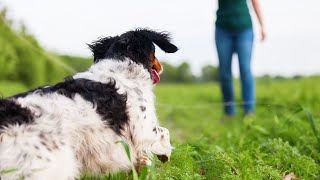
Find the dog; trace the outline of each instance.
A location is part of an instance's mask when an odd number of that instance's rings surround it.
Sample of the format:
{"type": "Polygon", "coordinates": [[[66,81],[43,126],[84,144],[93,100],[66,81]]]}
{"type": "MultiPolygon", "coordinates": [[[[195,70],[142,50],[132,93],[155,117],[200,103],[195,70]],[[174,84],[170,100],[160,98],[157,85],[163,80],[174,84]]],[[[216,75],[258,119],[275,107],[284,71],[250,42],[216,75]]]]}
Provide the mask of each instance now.
{"type": "Polygon", "coordinates": [[[163,67],[155,55],[155,45],[167,53],[175,53],[178,49],[171,41],[170,33],[164,32],[158,32],[148,29],[135,29],[118,36],[101,38],[88,45],[93,53],[94,64],[86,71],[78,73],[53,86],[46,86],[0,100],[0,172],[9,171],[11,172],[0,174],[2,180],[23,178],[35,180],[52,179],[66,180],[79,178],[82,173],[88,172],[96,174],[102,174],[130,170],[133,164],[138,168],[151,164],[153,154],[159,155],[162,160],[169,160],[172,148],[168,129],[160,126],[157,118],[155,106],[155,96],[153,91],[154,85],[160,81],[160,77],[163,67]],[[127,155],[125,149],[120,142],[125,142],[129,145],[131,161],[127,155]]]}

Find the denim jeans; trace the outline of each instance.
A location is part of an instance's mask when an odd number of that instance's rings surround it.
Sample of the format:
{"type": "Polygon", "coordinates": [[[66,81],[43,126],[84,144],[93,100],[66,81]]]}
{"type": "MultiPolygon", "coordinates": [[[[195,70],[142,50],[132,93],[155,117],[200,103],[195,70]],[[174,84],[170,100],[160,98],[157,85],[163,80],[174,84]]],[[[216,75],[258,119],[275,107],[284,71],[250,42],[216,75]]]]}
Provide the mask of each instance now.
{"type": "Polygon", "coordinates": [[[255,85],[254,78],[251,71],[251,57],[252,53],[253,43],[254,36],[252,28],[248,28],[240,31],[231,31],[224,29],[220,27],[216,27],[215,38],[218,55],[219,63],[219,75],[224,104],[224,110],[225,114],[230,115],[234,115],[236,111],[234,92],[233,78],[232,73],[232,56],[234,52],[238,55],[240,74],[241,81],[242,99],[243,103],[244,113],[249,113],[254,112],[255,96],[255,85]]]}

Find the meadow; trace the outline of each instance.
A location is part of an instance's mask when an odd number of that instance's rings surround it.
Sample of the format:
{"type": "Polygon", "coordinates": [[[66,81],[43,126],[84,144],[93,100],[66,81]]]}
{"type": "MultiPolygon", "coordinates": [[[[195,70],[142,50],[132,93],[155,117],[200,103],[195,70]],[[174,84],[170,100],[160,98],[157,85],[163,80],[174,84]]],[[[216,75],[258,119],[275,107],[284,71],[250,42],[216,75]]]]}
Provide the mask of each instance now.
{"type": "MultiPolygon", "coordinates": [[[[163,164],[155,158],[152,166],[148,168],[149,172],[147,177],[144,170],[138,178],[134,171],[102,176],[85,175],[80,179],[179,179],[183,180],[212,179],[282,179],[286,176],[292,179],[320,179],[320,77],[304,77],[296,79],[283,79],[261,78],[257,79],[257,102],[255,115],[244,117],[241,111],[241,101],[238,81],[236,81],[236,90],[238,106],[238,112],[236,117],[225,122],[221,123],[220,118],[223,117],[220,91],[217,83],[169,84],[161,83],[155,87],[158,118],[162,126],[166,127],[170,130],[172,144],[175,148],[170,161],[163,164]]],[[[1,11],[0,18],[0,97],[7,97],[17,93],[22,92],[41,85],[50,84],[62,81],[64,77],[86,69],[90,66],[93,59],[59,55],[49,52],[42,48],[35,38],[24,29],[14,30],[10,25],[10,20],[5,19],[5,11],[1,11]]],[[[0,170],[0,174],[5,172],[0,170]]]]}
{"type": "MultiPolygon", "coordinates": [[[[169,128],[171,135],[172,144],[175,148],[170,161],[163,164],[159,160],[155,159],[150,171],[148,179],[253,179],[280,179],[289,174],[294,179],[320,179],[320,173],[320,122],[320,92],[319,77],[309,77],[296,80],[257,81],[257,104],[255,116],[243,116],[241,110],[241,103],[239,103],[237,116],[223,123],[219,120],[222,116],[221,97],[218,84],[161,84],[155,87],[157,99],[157,109],[159,120],[162,126],[169,128]]],[[[0,82],[0,91],[4,96],[8,96],[26,90],[24,86],[18,83],[0,82]]],[[[97,176],[84,175],[82,179],[134,179],[131,172],[113,175],[97,176]]],[[[237,102],[241,102],[240,97],[239,83],[237,82],[237,102]]],[[[144,175],[139,179],[145,179],[144,175]]]]}

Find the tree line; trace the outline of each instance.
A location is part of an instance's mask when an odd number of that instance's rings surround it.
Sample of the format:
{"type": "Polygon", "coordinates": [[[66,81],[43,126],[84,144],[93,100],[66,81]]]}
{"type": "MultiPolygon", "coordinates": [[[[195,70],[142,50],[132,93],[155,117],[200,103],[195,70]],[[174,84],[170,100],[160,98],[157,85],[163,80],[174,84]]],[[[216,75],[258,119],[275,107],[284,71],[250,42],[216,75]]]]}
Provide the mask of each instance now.
{"type": "MultiPolygon", "coordinates": [[[[6,9],[0,10],[0,81],[10,81],[19,82],[29,87],[34,87],[45,84],[52,84],[61,81],[65,77],[73,74],[76,72],[86,71],[93,62],[92,58],[86,57],[81,57],[65,55],[59,55],[45,50],[38,42],[35,37],[28,32],[26,26],[21,24],[20,28],[12,28],[13,22],[8,18],[6,9]]],[[[200,75],[196,76],[192,73],[190,64],[183,62],[176,66],[170,64],[165,62],[161,62],[164,68],[164,72],[161,76],[161,81],[165,83],[194,83],[217,82],[219,78],[218,68],[212,65],[207,65],[203,66],[200,75]]],[[[266,75],[261,77],[256,77],[260,80],[266,81],[286,79],[288,77],[276,76],[274,77],[266,75]]],[[[294,79],[300,78],[300,76],[293,76],[294,79]]]]}
{"type": "Polygon", "coordinates": [[[205,65],[202,69],[201,74],[200,76],[196,76],[192,73],[190,65],[186,62],[182,62],[179,66],[174,66],[168,63],[164,62],[162,62],[162,63],[164,70],[163,74],[161,76],[161,80],[162,82],[175,83],[184,83],[211,82],[218,81],[219,76],[218,75],[218,68],[212,65],[205,65]]]}

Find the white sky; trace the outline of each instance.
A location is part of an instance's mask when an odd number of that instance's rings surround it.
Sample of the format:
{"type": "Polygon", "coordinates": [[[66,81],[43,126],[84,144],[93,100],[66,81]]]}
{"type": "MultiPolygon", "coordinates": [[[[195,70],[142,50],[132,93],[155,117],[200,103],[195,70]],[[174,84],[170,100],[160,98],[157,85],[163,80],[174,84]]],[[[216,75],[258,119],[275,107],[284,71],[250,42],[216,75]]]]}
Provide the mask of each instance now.
{"type": "MultiPolygon", "coordinates": [[[[10,16],[17,21],[22,20],[27,26],[30,32],[35,35],[42,45],[56,52],[76,55],[91,56],[85,43],[91,42],[101,36],[117,35],[136,27],[147,27],[158,30],[165,30],[171,32],[175,43],[180,49],[176,54],[165,54],[159,51],[157,57],[173,64],[178,64],[185,60],[191,64],[193,72],[198,74],[204,64],[218,64],[213,38],[214,30],[215,12],[217,8],[217,0],[89,0],[0,0],[9,8],[10,16]]],[[[268,38],[264,44],[259,42],[259,30],[254,12],[253,14],[256,34],[256,43],[253,60],[253,71],[255,75],[268,74],[294,75],[299,74],[305,75],[314,74],[320,74],[320,18],[320,0],[260,0],[267,28],[268,38]]],[[[238,75],[237,59],[234,59],[234,72],[238,75]]]]}

